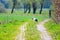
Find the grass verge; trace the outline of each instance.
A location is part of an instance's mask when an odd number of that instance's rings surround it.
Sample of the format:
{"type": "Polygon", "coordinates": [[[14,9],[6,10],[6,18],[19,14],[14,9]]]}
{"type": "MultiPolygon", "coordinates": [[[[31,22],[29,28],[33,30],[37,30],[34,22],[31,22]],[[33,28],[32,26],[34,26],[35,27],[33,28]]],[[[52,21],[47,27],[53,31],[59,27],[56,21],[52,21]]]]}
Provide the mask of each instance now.
{"type": "Polygon", "coordinates": [[[32,21],[30,21],[27,26],[26,28],[25,35],[25,40],[40,40],[40,35],[38,30],[35,28],[37,28],[36,24],[38,24],[32,21]]]}
{"type": "Polygon", "coordinates": [[[56,24],[53,20],[51,20],[45,24],[45,26],[51,35],[53,39],[54,40],[60,40],[60,24],[56,24]]]}
{"type": "Polygon", "coordinates": [[[1,23],[0,28],[0,40],[15,40],[16,35],[20,32],[20,28],[19,30],[21,24],[22,26],[23,22],[16,21],[18,22],[7,23],[9,24],[4,24],[2,25],[1,23]]]}

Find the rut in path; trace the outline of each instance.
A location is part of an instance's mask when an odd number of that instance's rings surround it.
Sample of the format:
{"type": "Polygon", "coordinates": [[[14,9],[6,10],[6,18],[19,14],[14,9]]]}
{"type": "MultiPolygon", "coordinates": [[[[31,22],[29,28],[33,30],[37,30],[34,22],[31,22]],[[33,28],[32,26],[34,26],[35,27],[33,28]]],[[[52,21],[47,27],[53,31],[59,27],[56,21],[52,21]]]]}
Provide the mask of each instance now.
{"type": "Polygon", "coordinates": [[[15,40],[25,40],[25,36],[24,38],[25,34],[25,28],[27,24],[28,23],[24,23],[21,27],[20,25],[20,33],[16,38],[15,40]]]}
{"type": "Polygon", "coordinates": [[[52,40],[51,36],[49,35],[45,27],[44,28],[44,23],[48,22],[50,19],[46,19],[48,20],[45,20],[39,24],[37,26],[37,30],[40,31],[41,40],[52,40]]]}

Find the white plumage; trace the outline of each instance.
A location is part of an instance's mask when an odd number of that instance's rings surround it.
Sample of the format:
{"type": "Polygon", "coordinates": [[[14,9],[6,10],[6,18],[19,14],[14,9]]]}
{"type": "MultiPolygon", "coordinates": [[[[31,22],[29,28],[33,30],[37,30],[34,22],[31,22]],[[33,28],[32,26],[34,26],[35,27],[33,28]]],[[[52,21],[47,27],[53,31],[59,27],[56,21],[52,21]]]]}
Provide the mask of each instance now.
{"type": "Polygon", "coordinates": [[[33,21],[38,22],[38,19],[36,18],[32,18],[33,21]]]}

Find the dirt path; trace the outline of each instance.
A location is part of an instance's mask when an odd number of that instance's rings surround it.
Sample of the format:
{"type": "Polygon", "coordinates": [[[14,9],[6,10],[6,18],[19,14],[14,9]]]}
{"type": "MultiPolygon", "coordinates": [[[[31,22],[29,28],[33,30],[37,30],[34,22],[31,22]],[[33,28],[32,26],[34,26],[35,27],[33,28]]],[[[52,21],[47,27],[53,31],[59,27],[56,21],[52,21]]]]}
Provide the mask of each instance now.
{"type": "Polygon", "coordinates": [[[25,36],[24,38],[25,34],[25,28],[27,24],[28,23],[24,23],[21,27],[20,25],[20,33],[16,38],[16,40],[25,40],[25,36]]]}
{"type": "Polygon", "coordinates": [[[41,40],[52,40],[51,36],[49,35],[45,27],[44,28],[44,23],[48,22],[50,19],[46,19],[48,20],[45,20],[39,24],[37,26],[37,30],[40,31],[41,40]]]}

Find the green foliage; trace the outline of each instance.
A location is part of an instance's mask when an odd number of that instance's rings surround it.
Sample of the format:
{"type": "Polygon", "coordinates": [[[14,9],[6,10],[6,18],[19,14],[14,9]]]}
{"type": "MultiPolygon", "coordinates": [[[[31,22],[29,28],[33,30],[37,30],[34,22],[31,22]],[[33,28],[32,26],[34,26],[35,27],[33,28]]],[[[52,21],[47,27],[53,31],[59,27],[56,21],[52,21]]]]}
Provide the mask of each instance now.
{"type": "Polygon", "coordinates": [[[53,20],[51,20],[45,24],[45,26],[51,35],[53,39],[54,40],[60,40],[60,24],[56,24],[53,20]]]}

